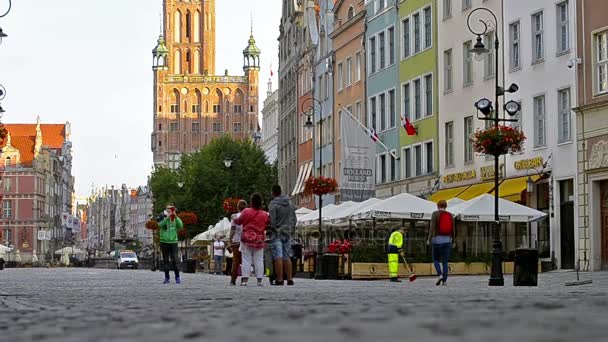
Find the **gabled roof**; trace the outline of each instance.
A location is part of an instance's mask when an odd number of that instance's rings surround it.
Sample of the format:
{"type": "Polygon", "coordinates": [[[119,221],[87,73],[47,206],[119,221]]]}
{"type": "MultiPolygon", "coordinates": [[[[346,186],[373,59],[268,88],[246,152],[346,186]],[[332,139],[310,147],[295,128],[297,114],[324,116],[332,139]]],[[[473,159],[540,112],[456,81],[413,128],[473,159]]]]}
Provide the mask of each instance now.
{"type": "MultiPolygon", "coordinates": [[[[43,138],[42,145],[50,148],[61,149],[66,139],[66,133],[65,124],[40,124],[42,136],[43,138]]],[[[36,138],[36,124],[5,124],[5,126],[13,138],[19,136],[31,137],[36,138]]]]}
{"type": "Polygon", "coordinates": [[[31,166],[34,158],[34,153],[35,139],[30,137],[16,136],[11,136],[11,146],[17,149],[20,153],[19,164],[25,166],[31,166]]]}

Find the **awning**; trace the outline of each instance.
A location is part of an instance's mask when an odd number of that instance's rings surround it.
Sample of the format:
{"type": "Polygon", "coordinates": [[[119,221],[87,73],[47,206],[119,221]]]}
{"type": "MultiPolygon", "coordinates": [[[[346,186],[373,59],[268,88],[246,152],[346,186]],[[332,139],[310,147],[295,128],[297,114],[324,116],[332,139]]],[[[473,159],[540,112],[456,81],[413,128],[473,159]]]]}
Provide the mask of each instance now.
{"type": "Polygon", "coordinates": [[[293,196],[297,194],[302,181],[304,169],[305,169],[306,164],[302,165],[300,165],[297,179],[293,190],[292,191],[291,196],[293,196]]]}
{"type": "Polygon", "coordinates": [[[494,183],[492,182],[485,182],[487,183],[482,183],[473,185],[458,195],[457,197],[466,201],[477,197],[483,194],[486,194],[494,188],[494,183]]]}
{"type": "Polygon", "coordinates": [[[446,201],[456,197],[470,187],[468,186],[463,186],[459,187],[440,190],[430,196],[429,200],[433,202],[437,202],[441,200],[446,200],[446,201]]]}
{"type": "MultiPolygon", "coordinates": [[[[528,177],[518,177],[504,180],[499,186],[499,196],[504,199],[512,201],[521,201],[521,193],[526,190],[528,177]]],[[[531,176],[530,177],[534,183],[541,177],[537,175],[531,176]]],[[[491,193],[493,196],[495,193],[494,188],[491,193]]]]}
{"type": "Polygon", "coordinates": [[[296,185],[293,192],[292,191],[292,196],[302,193],[304,191],[305,185],[306,180],[308,179],[311,173],[312,169],[312,161],[309,162],[301,165],[300,168],[300,174],[296,183],[296,185]]]}

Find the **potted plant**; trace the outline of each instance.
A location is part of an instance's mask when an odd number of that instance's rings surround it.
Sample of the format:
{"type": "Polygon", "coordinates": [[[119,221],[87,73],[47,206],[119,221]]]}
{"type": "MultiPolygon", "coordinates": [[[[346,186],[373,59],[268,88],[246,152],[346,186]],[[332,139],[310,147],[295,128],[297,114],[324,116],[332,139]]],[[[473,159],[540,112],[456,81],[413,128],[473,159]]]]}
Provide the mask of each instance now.
{"type": "Polygon", "coordinates": [[[523,145],[526,139],[526,137],[522,131],[509,126],[500,125],[496,127],[494,126],[481,130],[477,130],[474,136],[473,148],[475,152],[482,154],[497,156],[505,154],[510,154],[520,152],[523,150],[523,145]]]}

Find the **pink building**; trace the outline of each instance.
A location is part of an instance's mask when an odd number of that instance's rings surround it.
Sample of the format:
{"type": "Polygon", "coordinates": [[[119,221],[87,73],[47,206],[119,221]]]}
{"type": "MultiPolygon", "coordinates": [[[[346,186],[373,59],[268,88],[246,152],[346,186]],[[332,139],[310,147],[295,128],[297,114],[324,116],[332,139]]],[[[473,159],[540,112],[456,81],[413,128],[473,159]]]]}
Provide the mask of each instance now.
{"type": "Polygon", "coordinates": [[[70,212],[73,183],[71,172],[71,144],[69,140],[69,124],[40,124],[40,120],[35,124],[5,124],[9,134],[1,145],[0,167],[4,167],[1,189],[2,218],[0,222],[0,242],[19,251],[23,261],[29,261],[35,252],[39,260],[44,260],[51,256],[52,248],[62,248],[64,234],[60,218],[62,212],[70,212]]]}

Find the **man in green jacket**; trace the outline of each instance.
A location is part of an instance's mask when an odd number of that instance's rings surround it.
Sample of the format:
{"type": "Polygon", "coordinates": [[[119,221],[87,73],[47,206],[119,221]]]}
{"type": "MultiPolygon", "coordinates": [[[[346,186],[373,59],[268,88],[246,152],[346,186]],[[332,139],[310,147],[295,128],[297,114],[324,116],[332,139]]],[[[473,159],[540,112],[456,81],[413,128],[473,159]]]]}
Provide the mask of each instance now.
{"type": "Polygon", "coordinates": [[[164,219],[159,223],[160,231],[159,235],[160,239],[160,247],[162,255],[164,267],[165,277],[164,284],[168,284],[170,281],[170,275],[169,262],[171,262],[171,267],[175,273],[175,279],[177,284],[181,284],[181,281],[177,264],[178,242],[178,231],[183,228],[183,224],[180,218],[176,214],[175,207],[171,204],[166,207],[164,214],[164,219]]]}

